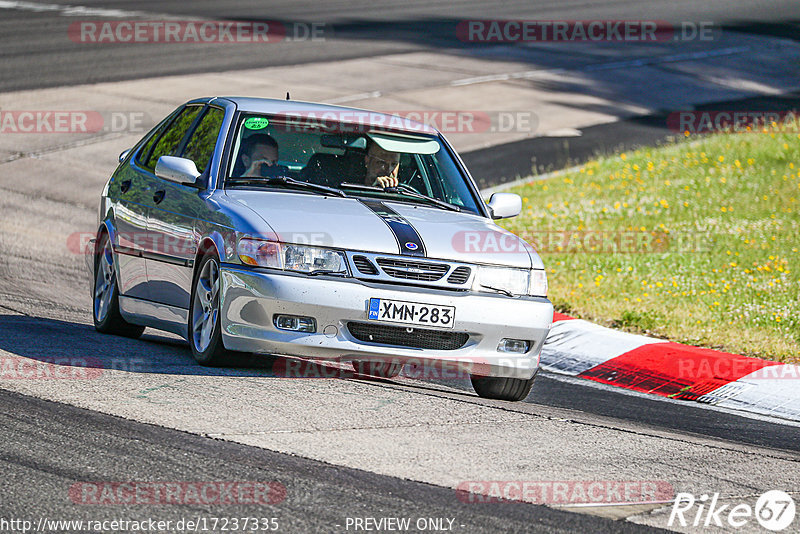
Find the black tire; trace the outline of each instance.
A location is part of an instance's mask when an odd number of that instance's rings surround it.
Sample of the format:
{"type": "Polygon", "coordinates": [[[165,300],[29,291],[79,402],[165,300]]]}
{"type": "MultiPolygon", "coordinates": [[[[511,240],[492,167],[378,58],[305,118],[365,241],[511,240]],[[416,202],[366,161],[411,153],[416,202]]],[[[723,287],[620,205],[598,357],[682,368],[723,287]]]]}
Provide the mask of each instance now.
{"type": "Polygon", "coordinates": [[[224,348],[221,334],[220,291],[220,286],[217,287],[207,306],[202,310],[197,310],[198,298],[197,288],[202,279],[209,269],[214,269],[217,274],[217,284],[219,284],[219,262],[215,254],[209,253],[202,258],[195,273],[192,285],[188,322],[188,340],[194,359],[203,366],[221,367],[232,364],[233,353],[224,348]],[[207,320],[207,327],[213,326],[210,336],[197,332],[195,327],[202,316],[206,318],[207,314],[214,315],[213,320],[207,320]],[[195,317],[196,309],[199,314],[195,317]]]}
{"type": "Polygon", "coordinates": [[[96,331],[104,334],[115,335],[136,339],[140,337],[144,331],[145,327],[128,323],[122,316],[119,309],[119,292],[116,277],[116,271],[114,263],[114,257],[108,233],[103,233],[98,240],[95,250],[92,293],[93,313],[93,321],[96,331]]]}
{"type": "Polygon", "coordinates": [[[483,398],[510,401],[514,402],[524,400],[530,392],[535,380],[538,369],[531,379],[522,379],[502,377],[490,377],[471,375],[471,381],[474,389],[479,396],[483,398]]]}
{"type": "Polygon", "coordinates": [[[399,375],[403,368],[403,364],[398,362],[359,361],[353,361],[352,364],[356,373],[360,375],[368,375],[383,378],[393,378],[399,375]]]}

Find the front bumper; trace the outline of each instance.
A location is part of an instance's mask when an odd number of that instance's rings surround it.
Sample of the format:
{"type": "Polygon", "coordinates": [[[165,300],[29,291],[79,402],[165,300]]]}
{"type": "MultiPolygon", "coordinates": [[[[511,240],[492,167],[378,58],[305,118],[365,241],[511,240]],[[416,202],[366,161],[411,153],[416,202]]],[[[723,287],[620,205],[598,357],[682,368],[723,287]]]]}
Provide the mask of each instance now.
{"type": "Polygon", "coordinates": [[[527,297],[523,298],[483,293],[450,291],[403,285],[367,283],[356,279],[306,275],[222,265],[221,269],[222,281],[221,318],[223,342],[226,348],[238,351],[334,360],[386,361],[392,360],[425,365],[446,362],[473,374],[529,379],[538,368],[541,349],[552,323],[553,307],[547,299],[527,297]],[[453,332],[468,333],[468,341],[460,348],[453,350],[438,350],[404,347],[360,341],[351,335],[347,327],[349,322],[374,323],[397,327],[396,323],[383,323],[367,320],[369,298],[389,299],[456,307],[453,332]],[[274,314],[286,314],[315,317],[317,325],[317,333],[304,333],[281,330],[273,325],[274,314]],[[496,349],[502,338],[531,340],[530,349],[525,355],[500,352],[496,349]]]}

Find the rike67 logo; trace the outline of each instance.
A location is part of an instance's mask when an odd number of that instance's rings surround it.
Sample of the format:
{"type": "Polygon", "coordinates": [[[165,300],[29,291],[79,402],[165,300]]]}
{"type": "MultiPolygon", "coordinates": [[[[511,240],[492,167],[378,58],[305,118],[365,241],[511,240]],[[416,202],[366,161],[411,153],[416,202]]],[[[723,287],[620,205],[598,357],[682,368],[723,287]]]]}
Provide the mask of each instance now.
{"type": "Polygon", "coordinates": [[[792,497],[785,492],[771,489],[760,496],[753,507],[746,503],[728,504],[721,504],[719,492],[712,495],[704,494],[698,498],[689,493],[677,493],[668,521],[667,526],[700,527],[742,528],[756,520],[761,527],[774,532],[784,531],[792,525],[796,514],[796,506],[792,497]]]}

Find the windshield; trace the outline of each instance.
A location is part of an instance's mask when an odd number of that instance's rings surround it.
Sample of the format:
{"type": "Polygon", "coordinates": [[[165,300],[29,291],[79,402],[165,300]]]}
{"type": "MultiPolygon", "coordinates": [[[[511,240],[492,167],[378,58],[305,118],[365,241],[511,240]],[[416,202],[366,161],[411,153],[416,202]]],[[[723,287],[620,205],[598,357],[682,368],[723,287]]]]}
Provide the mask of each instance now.
{"type": "Polygon", "coordinates": [[[480,213],[475,197],[449,152],[436,135],[386,131],[345,123],[300,123],[281,117],[243,113],[237,126],[236,137],[225,183],[226,187],[267,187],[324,194],[324,188],[314,187],[299,188],[295,181],[340,190],[350,197],[363,197],[419,204],[443,208],[445,203],[471,213],[480,213]]]}

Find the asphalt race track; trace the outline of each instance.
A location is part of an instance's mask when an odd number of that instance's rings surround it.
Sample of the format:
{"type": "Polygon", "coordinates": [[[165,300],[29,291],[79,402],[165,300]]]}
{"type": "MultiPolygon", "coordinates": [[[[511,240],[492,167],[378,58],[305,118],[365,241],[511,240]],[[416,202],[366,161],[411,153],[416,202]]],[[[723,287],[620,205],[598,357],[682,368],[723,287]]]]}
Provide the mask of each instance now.
{"type": "Polygon", "coordinates": [[[587,19],[683,21],[711,21],[717,24],[744,25],[750,30],[791,33],[800,19],[800,6],[792,0],[732,0],[708,2],[646,0],[642,1],[522,0],[491,2],[476,0],[395,2],[359,0],[351,2],[339,1],[320,3],[308,0],[265,3],[257,0],[217,1],[124,1],[92,0],[81,2],[54,0],[43,4],[144,12],[144,20],[172,15],[180,19],[275,21],[283,23],[322,23],[333,36],[322,42],[299,40],[280,43],[266,53],[260,48],[220,45],[120,44],[109,47],[99,47],[81,43],[63,43],[62,37],[70,23],[76,20],[123,19],[125,15],[99,17],[91,12],[65,16],[63,10],[3,9],[0,24],[0,41],[4,43],[0,68],[0,90],[46,87],[157,76],[325,61],[435,48],[448,48],[464,46],[455,36],[454,28],[461,20],[473,18],[564,20],[587,19]]]}
{"type": "MultiPolygon", "coordinates": [[[[464,481],[650,481],[696,495],[720,493],[721,504],[753,503],[767,490],[781,490],[800,498],[800,424],[743,416],[683,402],[629,393],[542,373],[528,399],[518,404],[479,399],[464,380],[292,379],[275,377],[273,358],[246,358],[227,369],[206,369],[195,364],[185,343],[171,336],[150,330],[138,341],[98,335],[91,326],[89,276],[84,257],[65,246],[68,236],[94,227],[100,190],[122,144],[137,136],[103,138],[94,144],[25,139],[26,146],[0,136],[0,363],[22,359],[66,368],[67,379],[0,379],[0,531],[21,531],[3,527],[2,520],[172,520],[246,517],[277,518],[278,532],[366,532],[356,527],[355,518],[439,519],[454,532],[640,532],[667,527],[670,498],[624,505],[585,507],[540,504],[467,502],[455,489],[464,481]],[[285,498],[271,504],[182,502],[90,504],[76,497],[75,489],[95,483],[272,482],[285,489],[285,498]]],[[[800,20],[800,5],[795,0],[706,2],[551,1],[479,2],[280,2],[267,8],[255,0],[239,2],[83,2],[79,5],[104,10],[102,17],[120,19],[137,10],[144,19],[164,17],[325,23],[335,37],[325,42],[280,42],[266,54],[243,47],[150,44],[102,47],[62,42],[68,24],[82,14],[65,14],[72,2],[0,2],[0,89],[2,93],[147,78],[321,62],[463,46],[453,35],[453,27],[464,18],[709,20],[755,33],[787,34],[800,20]]],[[[646,121],[597,126],[583,137],[585,158],[599,145],[662,140],[667,134],[646,121]]],[[[548,140],[519,141],[541,148],[539,162],[557,167],[568,163],[548,140]]],[[[490,152],[472,151],[474,166],[485,165],[490,152]]],[[[712,528],[669,526],[683,532],[721,532],[712,528]]],[[[765,532],[754,520],[736,532],[765,532]]]]}

